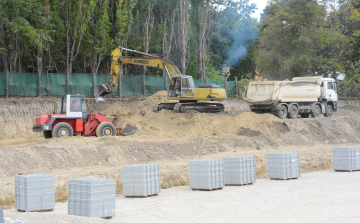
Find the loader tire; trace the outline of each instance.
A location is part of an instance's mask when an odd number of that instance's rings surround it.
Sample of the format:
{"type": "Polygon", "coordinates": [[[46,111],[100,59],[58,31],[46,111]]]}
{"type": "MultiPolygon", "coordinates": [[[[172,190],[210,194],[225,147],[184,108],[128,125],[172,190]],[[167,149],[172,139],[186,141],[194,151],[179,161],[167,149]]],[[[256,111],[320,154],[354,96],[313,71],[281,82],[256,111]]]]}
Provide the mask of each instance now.
{"type": "Polygon", "coordinates": [[[99,124],[96,130],[96,135],[97,137],[110,136],[115,136],[116,134],[116,130],[115,125],[109,122],[104,122],[100,124],[99,124]]]}
{"type": "Polygon", "coordinates": [[[285,105],[281,105],[280,109],[276,111],[276,116],[280,118],[280,119],[284,119],[287,118],[288,113],[287,108],[285,105]]]}
{"type": "Polygon", "coordinates": [[[45,139],[48,139],[54,137],[52,135],[52,131],[43,131],[43,135],[45,139]]]}
{"type": "Polygon", "coordinates": [[[52,136],[58,138],[65,137],[69,137],[73,136],[73,129],[68,123],[64,122],[59,122],[61,123],[56,124],[53,129],[52,132],[52,136]]]}

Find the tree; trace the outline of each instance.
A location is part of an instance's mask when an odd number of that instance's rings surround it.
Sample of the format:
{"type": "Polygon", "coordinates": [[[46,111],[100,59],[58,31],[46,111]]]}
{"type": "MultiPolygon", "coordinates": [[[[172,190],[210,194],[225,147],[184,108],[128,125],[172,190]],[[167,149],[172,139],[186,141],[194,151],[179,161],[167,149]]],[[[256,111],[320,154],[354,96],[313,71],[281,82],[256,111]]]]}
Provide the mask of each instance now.
{"type": "Polygon", "coordinates": [[[65,24],[66,41],[66,62],[67,84],[67,93],[70,94],[70,73],[72,73],[73,63],[75,59],[79,53],[84,34],[88,26],[89,21],[93,13],[96,4],[96,0],[64,0],[62,1],[58,1],[56,10],[58,11],[58,15],[61,17],[65,24]]]}
{"type": "Polygon", "coordinates": [[[179,7],[177,11],[176,12],[176,19],[177,23],[176,24],[175,39],[175,43],[177,51],[177,58],[178,66],[181,72],[185,75],[186,73],[186,64],[187,48],[189,39],[189,35],[188,31],[189,27],[189,0],[179,0],[179,7]]]}

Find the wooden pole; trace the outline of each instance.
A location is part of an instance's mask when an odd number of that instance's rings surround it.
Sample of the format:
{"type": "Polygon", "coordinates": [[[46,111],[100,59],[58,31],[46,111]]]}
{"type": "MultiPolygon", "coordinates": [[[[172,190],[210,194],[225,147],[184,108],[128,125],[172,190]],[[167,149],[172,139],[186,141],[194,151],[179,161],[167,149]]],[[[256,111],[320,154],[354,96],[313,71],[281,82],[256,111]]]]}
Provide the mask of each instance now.
{"type": "Polygon", "coordinates": [[[122,75],[123,71],[121,68],[118,82],[118,90],[119,92],[118,91],[119,97],[120,98],[122,98],[122,75]]]}
{"type": "Polygon", "coordinates": [[[71,73],[67,72],[66,82],[67,88],[67,94],[70,94],[70,74],[71,73]]]}
{"type": "Polygon", "coordinates": [[[163,71],[164,81],[164,87],[166,91],[167,89],[167,84],[168,86],[167,82],[167,78],[168,79],[166,71],[163,71]]]}
{"type": "Polygon", "coordinates": [[[226,92],[227,92],[227,77],[225,75],[224,79],[224,83],[226,92]]]}
{"type": "Polygon", "coordinates": [[[96,84],[96,76],[95,71],[92,75],[92,79],[93,89],[94,91],[96,84]]]}
{"type": "Polygon", "coordinates": [[[46,88],[47,90],[47,96],[50,96],[49,85],[49,77],[48,68],[47,70],[46,76],[47,78],[46,88]]]}
{"type": "Polygon", "coordinates": [[[205,77],[205,82],[207,86],[208,84],[208,79],[209,78],[205,77]]]}
{"type": "Polygon", "coordinates": [[[235,85],[236,97],[239,98],[239,93],[238,84],[237,77],[235,77],[235,85]]]}
{"type": "Polygon", "coordinates": [[[41,70],[39,70],[38,73],[38,97],[41,97],[41,90],[42,92],[41,85],[41,70]]]}
{"type": "Polygon", "coordinates": [[[9,97],[9,72],[7,69],[6,71],[5,86],[6,96],[7,100],[9,97]]]}

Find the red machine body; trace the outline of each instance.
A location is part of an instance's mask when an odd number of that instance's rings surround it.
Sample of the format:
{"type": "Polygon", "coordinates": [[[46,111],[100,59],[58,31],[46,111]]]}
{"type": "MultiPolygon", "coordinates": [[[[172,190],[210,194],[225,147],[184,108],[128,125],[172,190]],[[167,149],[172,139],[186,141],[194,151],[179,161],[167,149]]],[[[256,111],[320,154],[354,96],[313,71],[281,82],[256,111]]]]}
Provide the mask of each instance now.
{"type": "MultiPolygon", "coordinates": [[[[33,128],[34,131],[49,131],[53,129],[55,125],[61,122],[68,123],[73,129],[74,135],[88,136],[92,136],[96,134],[96,129],[99,124],[105,122],[110,122],[116,126],[118,121],[117,117],[112,117],[113,120],[111,121],[104,115],[97,113],[87,113],[87,119],[86,123],[83,123],[83,118],[78,118],[66,117],[66,114],[41,114],[35,116],[35,124],[36,124],[33,128]]],[[[117,137],[119,134],[117,131],[117,137]]]]}
{"type": "Polygon", "coordinates": [[[86,100],[84,95],[67,95],[59,99],[55,99],[54,108],[54,114],[41,114],[35,116],[35,125],[32,127],[34,132],[42,131],[45,138],[60,137],[64,137],[77,135],[84,136],[93,136],[95,135],[99,137],[106,136],[128,136],[133,134],[139,129],[125,122],[118,123],[117,117],[111,117],[97,113],[87,112],[86,100]]]}

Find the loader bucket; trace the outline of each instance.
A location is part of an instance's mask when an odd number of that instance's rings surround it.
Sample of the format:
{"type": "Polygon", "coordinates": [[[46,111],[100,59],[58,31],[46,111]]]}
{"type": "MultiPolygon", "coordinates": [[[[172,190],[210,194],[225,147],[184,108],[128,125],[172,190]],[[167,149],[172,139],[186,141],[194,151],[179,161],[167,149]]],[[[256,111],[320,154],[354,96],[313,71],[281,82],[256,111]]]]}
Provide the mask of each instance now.
{"type": "Polygon", "coordinates": [[[109,94],[110,93],[111,93],[108,89],[108,87],[104,84],[100,84],[95,86],[94,87],[94,94],[96,102],[101,101],[105,101],[105,96],[109,94]]]}
{"type": "Polygon", "coordinates": [[[132,135],[135,134],[138,129],[138,128],[129,124],[125,122],[118,122],[116,126],[117,134],[117,135],[126,136],[132,135]]]}

